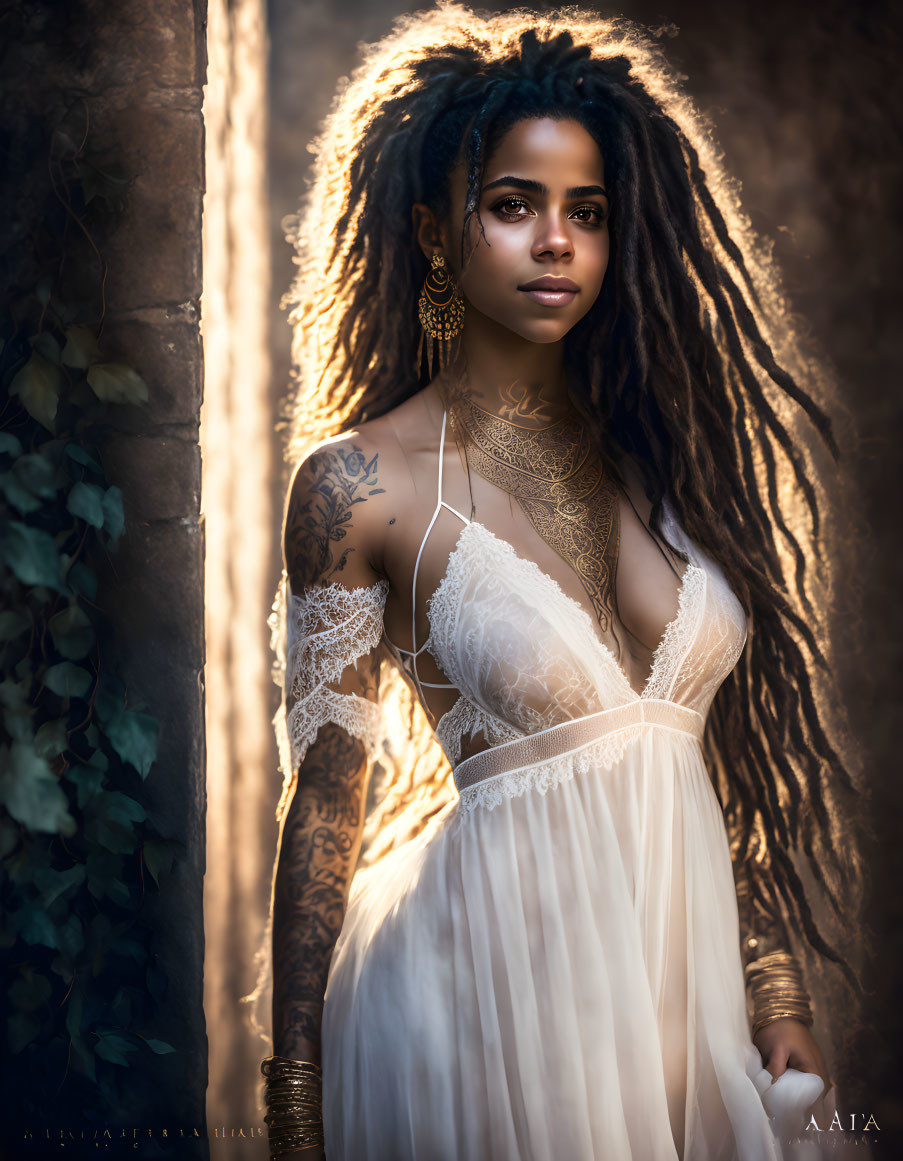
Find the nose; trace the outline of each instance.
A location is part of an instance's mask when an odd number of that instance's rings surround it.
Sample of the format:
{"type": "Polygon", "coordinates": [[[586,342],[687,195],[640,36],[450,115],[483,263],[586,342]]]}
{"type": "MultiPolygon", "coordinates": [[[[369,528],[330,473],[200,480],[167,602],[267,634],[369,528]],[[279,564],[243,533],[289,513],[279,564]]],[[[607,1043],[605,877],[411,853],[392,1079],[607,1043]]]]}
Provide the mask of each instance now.
{"type": "Polygon", "coordinates": [[[573,246],[570,236],[565,227],[563,218],[557,214],[549,214],[538,217],[538,225],[532,248],[532,255],[536,260],[545,256],[550,256],[554,259],[570,256],[573,251],[573,246]]]}

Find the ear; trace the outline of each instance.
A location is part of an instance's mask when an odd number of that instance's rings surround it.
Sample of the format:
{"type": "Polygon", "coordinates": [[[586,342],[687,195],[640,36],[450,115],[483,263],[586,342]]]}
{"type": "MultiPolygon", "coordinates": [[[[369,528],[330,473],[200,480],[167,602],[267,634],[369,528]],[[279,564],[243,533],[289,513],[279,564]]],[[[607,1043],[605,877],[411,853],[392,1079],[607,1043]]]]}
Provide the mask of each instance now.
{"type": "Polygon", "coordinates": [[[412,220],[415,240],[429,262],[434,253],[445,251],[445,245],[444,232],[433,210],[423,203],[415,203],[412,207],[412,220]]]}

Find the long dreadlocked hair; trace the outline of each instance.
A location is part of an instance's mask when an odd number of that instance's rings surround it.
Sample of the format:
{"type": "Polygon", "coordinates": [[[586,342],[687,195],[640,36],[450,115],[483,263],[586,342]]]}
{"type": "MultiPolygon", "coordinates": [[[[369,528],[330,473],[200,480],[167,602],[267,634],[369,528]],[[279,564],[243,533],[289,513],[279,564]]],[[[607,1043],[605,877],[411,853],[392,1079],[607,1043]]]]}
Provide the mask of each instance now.
{"type": "MultiPolygon", "coordinates": [[[[299,270],[291,295],[296,381],[284,418],[289,464],[304,455],[319,438],[391,410],[426,384],[429,375],[417,362],[417,298],[429,267],[411,235],[411,205],[421,201],[446,214],[449,170],[460,157],[467,167],[465,226],[477,212],[483,165],[505,130],[527,115],[574,118],[594,137],[604,158],[610,201],[611,259],[598,301],[566,338],[566,358],[581,410],[604,450],[630,453],[643,469],[655,530],[661,534],[661,500],[667,490],[685,531],[720,563],[749,617],[748,645],[711,705],[705,743],[707,760],[728,824],[734,858],[748,865],[754,902],[823,957],[838,964],[854,986],[858,975],[823,926],[840,930],[859,906],[864,884],[858,832],[862,810],[861,776],[834,684],[826,620],[843,547],[850,544],[843,495],[828,495],[839,422],[846,424],[822,361],[806,351],[791,325],[769,246],[753,234],[708,126],[670,71],[654,38],[634,24],[570,8],[484,15],[456,2],[440,2],[434,9],[401,17],[344,80],[311,151],[316,155],[300,214],[288,224],[299,270]]],[[[388,789],[368,820],[366,862],[416,830],[449,794],[446,766],[424,746],[425,718],[419,740],[388,777],[388,789]]]]}

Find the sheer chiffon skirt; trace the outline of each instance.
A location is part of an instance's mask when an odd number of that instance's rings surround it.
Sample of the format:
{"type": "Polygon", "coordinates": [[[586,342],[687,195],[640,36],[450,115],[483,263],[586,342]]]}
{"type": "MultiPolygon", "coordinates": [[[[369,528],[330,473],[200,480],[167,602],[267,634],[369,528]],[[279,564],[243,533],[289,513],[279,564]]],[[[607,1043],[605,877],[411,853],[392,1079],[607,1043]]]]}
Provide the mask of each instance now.
{"type": "Polygon", "coordinates": [[[330,966],[323,1018],[323,1113],[328,1161],[589,1161],[606,1157],[622,1161],[759,1161],[783,1156],[757,1089],[763,1061],[750,1039],[740,956],[736,897],[723,818],[696,739],[673,731],[650,729],[633,742],[615,765],[567,776],[543,793],[537,789],[465,812],[452,802],[417,837],[353,879],[346,917],[330,966]]]}

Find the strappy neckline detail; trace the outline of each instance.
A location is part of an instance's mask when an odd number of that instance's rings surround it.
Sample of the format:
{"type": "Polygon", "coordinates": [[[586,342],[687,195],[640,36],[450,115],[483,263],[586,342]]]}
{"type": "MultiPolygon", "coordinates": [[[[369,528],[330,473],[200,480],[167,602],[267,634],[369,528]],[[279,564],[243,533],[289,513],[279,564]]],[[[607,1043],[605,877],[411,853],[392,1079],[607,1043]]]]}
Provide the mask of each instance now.
{"type": "MultiPolygon", "coordinates": [[[[421,681],[417,672],[417,657],[429,650],[433,636],[431,605],[449,586],[455,569],[461,556],[463,539],[470,528],[479,529],[521,568],[527,569],[535,580],[545,587],[550,597],[563,600],[578,618],[599,652],[605,657],[632,698],[646,701],[655,691],[661,669],[684,624],[695,582],[704,588],[708,577],[705,567],[697,563],[696,554],[688,549],[689,561],[680,578],[677,612],[665,627],[653,652],[651,667],[640,693],[633,687],[623,667],[610,647],[600,638],[594,621],[582,604],[563,589],[557,580],[530,558],[522,556],[510,542],[499,536],[479,521],[466,517],[443,499],[444,452],[447,426],[447,411],[443,410],[437,473],[437,501],[419,547],[412,582],[412,650],[398,647],[385,633],[386,643],[398,654],[403,666],[405,656],[411,659],[410,675],[420,696],[422,688],[457,689],[453,683],[433,683],[421,681]],[[464,522],[454,547],[449,555],[443,575],[426,604],[429,630],[423,644],[418,648],[416,637],[416,587],[423,550],[443,507],[464,522]]],[[[682,662],[680,657],[671,672],[670,692],[682,662]]]]}
{"type": "Polygon", "coordinates": [[[443,498],[444,453],[447,427],[447,410],[443,409],[437,469],[437,501],[419,547],[413,572],[411,609],[412,627],[412,649],[408,650],[396,645],[385,633],[385,638],[389,646],[402,658],[407,657],[411,658],[411,668],[410,673],[419,694],[422,688],[456,688],[450,683],[434,683],[421,681],[417,672],[417,658],[428,649],[431,637],[431,632],[418,649],[416,624],[417,614],[417,582],[419,574],[419,568],[425,546],[440,513],[443,507],[463,521],[466,528],[472,521],[446,502],[443,498]]]}

